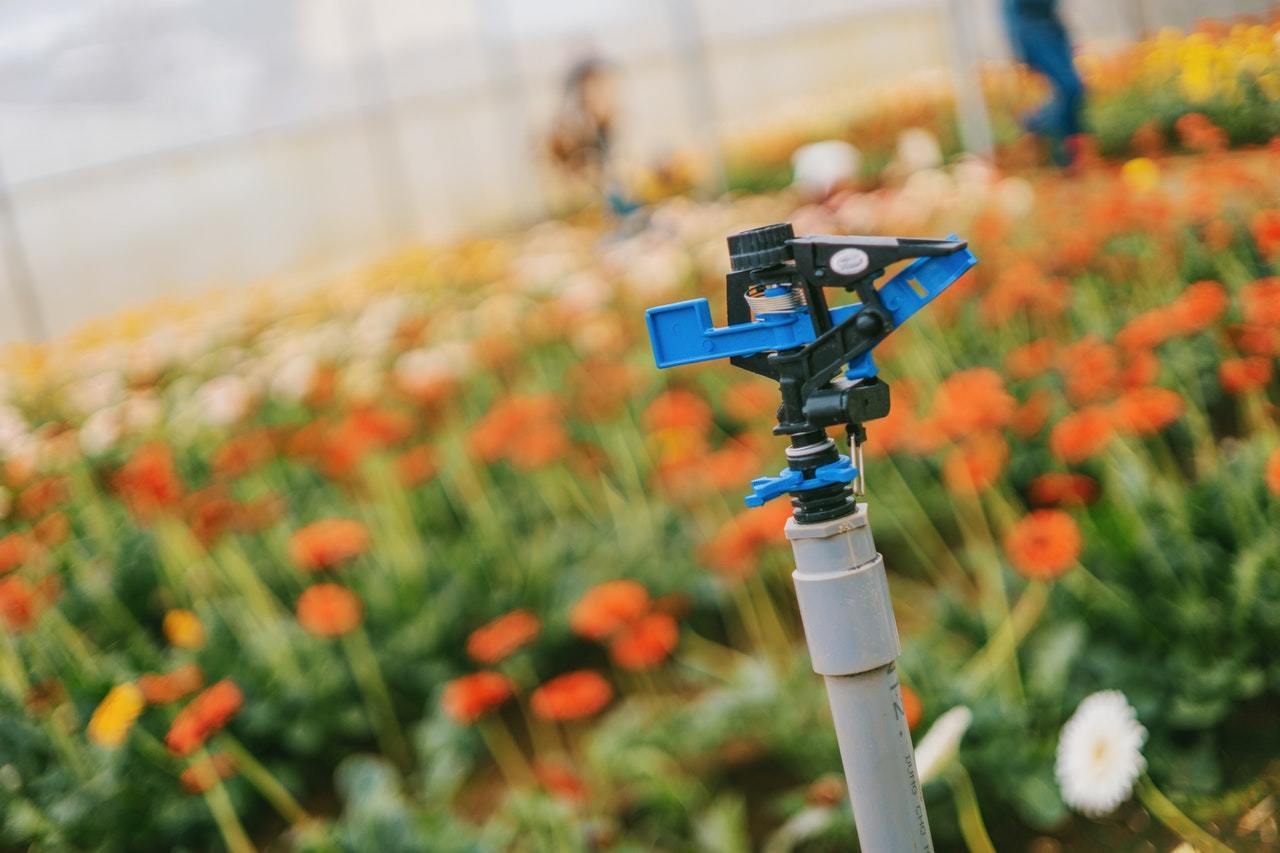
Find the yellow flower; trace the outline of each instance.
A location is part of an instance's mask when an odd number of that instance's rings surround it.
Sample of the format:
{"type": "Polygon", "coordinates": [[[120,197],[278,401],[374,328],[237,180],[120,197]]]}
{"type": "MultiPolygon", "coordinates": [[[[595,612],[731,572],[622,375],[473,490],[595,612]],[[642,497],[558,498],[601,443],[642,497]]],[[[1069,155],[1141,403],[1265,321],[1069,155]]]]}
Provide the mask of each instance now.
{"type": "Polygon", "coordinates": [[[166,613],[163,622],[163,630],[168,641],[176,647],[188,649],[197,649],[204,645],[205,639],[203,626],[198,616],[189,610],[181,609],[174,609],[166,613]]]}
{"type": "Polygon", "coordinates": [[[1122,179],[1131,190],[1138,192],[1146,192],[1154,188],[1159,181],[1159,169],[1153,161],[1144,157],[1139,157],[1126,162],[1121,170],[1122,179]]]}
{"type": "Polygon", "coordinates": [[[145,705],[141,690],[132,683],[125,683],[112,688],[95,710],[87,726],[87,734],[90,740],[102,747],[117,747],[122,743],[145,705]]]}

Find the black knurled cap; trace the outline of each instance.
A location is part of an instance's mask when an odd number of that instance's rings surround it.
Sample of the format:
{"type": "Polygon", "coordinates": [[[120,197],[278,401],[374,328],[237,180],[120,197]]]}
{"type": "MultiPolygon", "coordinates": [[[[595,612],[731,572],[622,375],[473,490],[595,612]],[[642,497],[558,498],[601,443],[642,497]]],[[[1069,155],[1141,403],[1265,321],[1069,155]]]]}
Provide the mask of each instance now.
{"type": "Polygon", "coordinates": [[[777,223],[733,234],[728,237],[728,247],[732,271],[738,271],[768,267],[783,263],[790,258],[790,250],[786,243],[795,237],[794,231],[790,223],[777,223]]]}

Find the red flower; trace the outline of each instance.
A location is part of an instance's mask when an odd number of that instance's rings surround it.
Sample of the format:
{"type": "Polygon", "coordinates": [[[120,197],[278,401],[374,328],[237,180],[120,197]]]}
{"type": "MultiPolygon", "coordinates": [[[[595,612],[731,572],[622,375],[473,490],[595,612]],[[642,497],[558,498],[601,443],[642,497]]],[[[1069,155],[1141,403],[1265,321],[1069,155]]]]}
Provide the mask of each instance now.
{"type": "Polygon", "coordinates": [[[1009,423],[1015,411],[1016,401],[1006,390],[1002,379],[997,372],[988,368],[975,368],[950,374],[937,389],[933,402],[932,414],[949,437],[962,438],[980,431],[998,429],[1009,423]]]}
{"type": "Polygon", "coordinates": [[[314,636],[329,638],[345,635],[360,625],[363,612],[361,601],[355,593],[340,585],[332,583],[317,583],[307,588],[300,596],[297,603],[297,617],[300,625],[314,636]]]}
{"type": "Polygon", "coordinates": [[[215,453],[212,460],[212,468],[215,474],[221,477],[234,478],[253,471],[271,458],[275,451],[271,433],[264,429],[257,429],[228,439],[215,453]]]}
{"type": "Polygon", "coordinates": [[[474,660],[485,665],[493,665],[505,659],[537,637],[542,625],[537,616],[525,609],[516,609],[495,619],[473,631],[467,640],[467,653],[474,660]]]}
{"type": "Polygon", "coordinates": [[[579,670],[556,677],[536,689],[530,698],[530,706],[533,713],[544,720],[563,721],[578,719],[594,715],[604,708],[612,700],[613,692],[607,681],[595,671],[579,670]]]}
{"type": "Polygon", "coordinates": [[[587,591],[571,610],[569,618],[570,626],[574,632],[588,639],[599,641],[603,640],[640,618],[650,610],[651,601],[648,591],[636,581],[621,579],[598,584],[587,591]]]}
{"type": "Polygon", "coordinates": [[[666,659],[676,647],[679,639],[679,631],[676,621],[670,614],[663,612],[652,612],[621,630],[610,642],[610,655],[615,664],[624,669],[641,670],[652,668],[666,659]]]}
{"type": "Polygon", "coordinates": [[[1179,334],[1191,334],[1209,328],[1224,314],[1229,304],[1229,298],[1223,286],[1217,282],[1205,280],[1196,282],[1188,286],[1170,306],[1172,326],[1179,334]]]}
{"type": "Polygon", "coordinates": [[[1270,381],[1272,374],[1272,361],[1268,358],[1254,356],[1252,357],[1225,359],[1219,364],[1219,377],[1224,390],[1231,394],[1237,395],[1266,386],[1270,381]]]}
{"type": "Polygon", "coordinates": [[[483,671],[453,679],[445,685],[442,698],[443,711],[457,723],[471,724],[490,711],[507,701],[515,692],[515,684],[507,677],[497,672],[483,671]]]}
{"type": "Polygon", "coordinates": [[[1119,361],[1115,349],[1094,336],[1088,336],[1064,348],[1058,356],[1059,367],[1063,374],[1068,398],[1075,404],[1092,402],[1108,396],[1114,392],[1120,373],[1119,361]]]}
{"type": "Polygon", "coordinates": [[[1051,412],[1053,396],[1046,388],[1036,388],[1016,410],[1010,423],[1010,427],[1014,434],[1023,439],[1028,439],[1038,434],[1044,426],[1051,412]]]}
{"type": "Polygon", "coordinates": [[[539,784],[551,795],[571,803],[581,803],[587,799],[587,789],[581,778],[570,768],[560,763],[540,760],[533,765],[534,774],[539,784]]]}
{"type": "Polygon", "coordinates": [[[1280,253],[1280,210],[1276,209],[1259,210],[1253,217],[1251,223],[1251,232],[1261,254],[1268,257],[1273,257],[1280,253]]]}
{"type": "Polygon", "coordinates": [[[202,692],[177,714],[166,737],[166,743],[171,752],[180,756],[187,756],[201,747],[211,735],[222,729],[243,705],[243,693],[237,685],[228,679],[223,679],[202,692]]]}
{"type": "Polygon", "coordinates": [[[710,406],[699,396],[686,390],[672,389],[662,393],[651,402],[644,412],[644,421],[648,431],[655,432],[673,429],[690,430],[700,433],[705,432],[712,424],[712,412],[710,406]]]}
{"type": "Polygon", "coordinates": [[[1015,569],[1028,578],[1046,580],[1058,577],[1075,565],[1082,547],[1082,538],[1075,522],[1068,514],[1059,510],[1043,509],[1034,511],[1019,521],[1009,530],[1004,539],[1005,550],[1015,569]]]}
{"type": "Polygon", "coordinates": [[[526,470],[544,467],[565,455],[571,445],[563,424],[560,402],[549,394],[537,395],[513,395],[497,402],[471,429],[468,441],[472,455],[481,462],[490,463],[504,459],[516,467],[526,470]]]}
{"type": "Polygon", "coordinates": [[[1270,456],[1266,464],[1265,475],[1264,479],[1269,490],[1275,495],[1280,496],[1280,449],[1276,449],[1270,456]]]}
{"type": "Polygon", "coordinates": [[[914,731],[923,716],[923,704],[916,692],[906,684],[901,684],[902,704],[904,715],[910,730],[914,731]]]}
{"type": "Polygon", "coordinates": [[[774,501],[764,506],[747,510],[722,526],[712,539],[703,546],[699,555],[712,570],[731,580],[742,580],[754,573],[759,552],[768,545],[785,543],[785,523],[792,515],[792,506],[786,501],[774,501]]]}
{"type": "Polygon", "coordinates": [[[140,519],[146,520],[177,506],[182,498],[183,484],[176,471],[171,450],[165,444],[151,443],[139,447],[114,477],[113,482],[115,489],[131,512],[140,519]]]}
{"type": "Polygon", "coordinates": [[[364,525],[354,519],[332,518],[314,522],[294,532],[289,540],[289,554],[295,565],[305,570],[316,571],[332,568],[363,553],[369,545],[369,534],[364,525]]]}
{"type": "Polygon", "coordinates": [[[395,465],[397,474],[402,486],[406,488],[413,488],[431,479],[438,469],[438,458],[435,450],[431,445],[424,444],[405,451],[397,457],[395,465]]]}
{"type": "Polygon", "coordinates": [[[53,595],[47,595],[41,586],[32,586],[22,575],[11,575],[0,580],[0,621],[7,630],[16,633],[23,633],[32,627],[51,600],[53,595]]]}
{"type": "Polygon", "coordinates": [[[1004,366],[1011,378],[1018,380],[1032,379],[1045,373],[1053,364],[1057,346],[1056,342],[1051,338],[1046,337],[1035,340],[1011,350],[1005,357],[1004,366]]]}
{"type": "Polygon", "coordinates": [[[1240,295],[1243,314],[1246,324],[1261,326],[1280,326],[1280,276],[1260,279],[1241,289],[1240,295]]]}

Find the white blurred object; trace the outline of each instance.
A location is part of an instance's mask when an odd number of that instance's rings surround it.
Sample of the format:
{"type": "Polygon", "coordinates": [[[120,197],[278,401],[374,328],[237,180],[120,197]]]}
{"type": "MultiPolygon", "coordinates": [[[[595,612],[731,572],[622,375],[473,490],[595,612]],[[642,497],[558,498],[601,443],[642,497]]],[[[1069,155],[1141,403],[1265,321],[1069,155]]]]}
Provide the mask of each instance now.
{"type": "Polygon", "coordinates": [[[922,128],[909,128],[899,133],[894,160],[895,171],[901,174],[911,174],[918,171],[938,168],[943,162],[941,147],[933,133],[922,128]]]}
{"type": "Polygon", "coordinates": [[[253,396],[252,390],[244,379],[238,376],[227,375],[207,381],[196,393],[196,402],[200,415],[204,422],[212,426],[227,426],[239,420],[248,412],[253,396]]]}
{"type": "Polygon", "coordinates": [[[827,140],[805,145],[796,150],[792,156],[793,176],[792,185],[801,191],[810,194],[825,195],[839,185],[850,182],[860,174],[862,159],[859,149],[847,142],[839,140],[827,140]]]}
{"type": "Polygon", "coordinates": [[[936,778],[947,768],[958,752],[961,741],[972,721],[972,712],[966,706],[956,706],[941,715],[917,743],[915,750],[916,765],[921,784],[925,784],[936,778]]]}

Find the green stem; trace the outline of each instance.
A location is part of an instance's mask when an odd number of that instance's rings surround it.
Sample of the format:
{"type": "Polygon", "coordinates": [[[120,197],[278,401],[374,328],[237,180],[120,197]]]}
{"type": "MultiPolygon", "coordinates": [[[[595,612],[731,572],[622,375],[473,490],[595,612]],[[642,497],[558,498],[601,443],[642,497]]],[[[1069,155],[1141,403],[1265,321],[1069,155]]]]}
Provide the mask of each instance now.
{"type": "Polygon", "coordinates": [[[1230,853],[1230,848],[1209,834],[1194,822],[1160,791],[1156,787],[1150,778],[1144,774],[1136,787],[1138,796],[1149,812],[1185,841],[1197,849],[1209,853],[1230,853]]]}
{"type": "Polygon", "coordinates": [[[410,755],[408,746],[395,715],[388,689],[381,675],[375,654],[363,629],[358,628],[342,637],[343,648],[365,700],[376,736],[384,752],[406,773],[410,770],[410,755]]]}
{"type": "Polygon", "coordinates": [[[249,853],[256,850],[244,829],[206,751],[202,749],[193,756],[192,766],[198,775],[204,788],[203,795],[229,851],[233,853],[249,853]]]}
{"type": "Polygon", "coordinates": [[[310,816],[281,782],[241,744],[229,734],[223,733],[219,738],[230,754],[234,756],[241,773],[269,801],[279,814],[292,824],[297,825],[310,820],[310,816]]]}
{"type": "Polygon", "coordinates": [[[995,848],[986,829],[970,776],[957,760],[945,776],[953,792],[961,833],[967,847],[973,853],[995,853],[995,848]]]}

